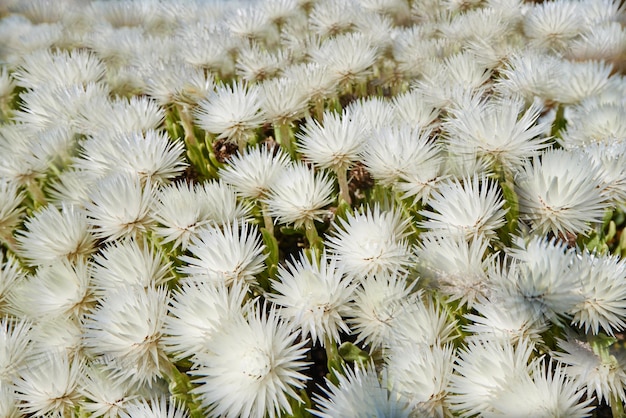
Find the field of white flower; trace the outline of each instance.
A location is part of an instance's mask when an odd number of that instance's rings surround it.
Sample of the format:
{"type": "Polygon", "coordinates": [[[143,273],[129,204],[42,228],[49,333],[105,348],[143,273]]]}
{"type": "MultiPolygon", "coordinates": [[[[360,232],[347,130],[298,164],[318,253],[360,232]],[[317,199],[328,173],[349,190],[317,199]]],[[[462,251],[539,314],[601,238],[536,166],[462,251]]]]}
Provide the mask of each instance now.
{"type": "Polygon", "coordinates": [[[0,417],[330,417],[623,417],[626,400],[626,136],[626,7],[621,0],[330,0],[0,0],[0,417]]]}

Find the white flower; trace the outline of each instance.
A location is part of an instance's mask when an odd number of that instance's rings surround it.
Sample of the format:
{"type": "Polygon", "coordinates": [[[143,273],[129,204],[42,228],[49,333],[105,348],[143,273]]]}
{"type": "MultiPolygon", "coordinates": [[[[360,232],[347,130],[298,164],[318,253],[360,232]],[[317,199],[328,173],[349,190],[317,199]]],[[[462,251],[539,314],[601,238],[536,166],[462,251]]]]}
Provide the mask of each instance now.
{"type": "Polygon", "coordinates": [[[111,371],[106,369],[103,365],[93,364],[87,366],[81,376],[79,390],[84,397],[81,403],[81,409],[95,417],[115,418],[119,416],[137,395],[133,393],[133,387],[127,382],[113,376],[111,371]]]}
{"type": "Polygon", "coordinates": [[[621,331],[626,328],[626,260],[610,255],[597,255],[584,251],[578,258],[573,267],[580,281],[582,300],[572,309],[573,318],[572,323],[595,335],[600,332],[600,328],[609,335],[614,335],[614,331],[621,331]]]}
{"type": "Polygon", "coordinates": [[[497,254],[487,255],[489,243],[486,239],[482,238],[475,239],[468,242],[463,237],[446,235],[441,236],[429,233],[423,233],[420,237],[420,241],[414,249],[417,257],[416,266],[422,281],[429,282],[452,300],[458,300],[460,305],[471,307],[480,296],[488,294],[490,288],[487,278],[487,270],[492,261],[496,258],[497,254]]]}
{"type": "Polygon", "coordinates": [[[13,385],[5,383],[0,383],[0,416],[8,418],[19,418],[23,416],[20,412],[18,406],[18,401],[15,396],[15,393],[13,385]]]}
{"type": "Polygon", "coordinates": [[[26,367],[32,359],[31,330],[31,323],[25,319],[20,320],[7,316],[0,318],[0,347],[3,347],[0,351],[0,386],[10,385],[14,379],[19,377],[23,367],[26,367]]]}
{"type": "Polygon", "coordinates": [[[180,272],[187,275],[193,280],[230,284],[237,282],[252,283],[256,280],[254,276],[265,268],[264,261],[266,256],[263,252],[264,247],[257,228],[245,222],[235,222],[225,225],[222,229],[215,227],[207,227],[199,232],[196,236],[192,237],[188,250],[191,255],[184,255],[179,258],[186,264],[179,268],[180,272]]]}
{"type": "Polygon", "coordinates": [[[561,65],[563,68],[563,78],[562,82],[558,84],[558,89],[557,98],[560,103],[573,104],[579,103],[588,98],[601,94],[611,88],[610,82],[609,82],[613,68],[611,65],[603,61],[593,61],[575,62],[563,60],[561,65]]]}
{"type": "Polygon", "coordinates": [[[154,63],[151,69],[153,70],[146,81],[146,93],[156,100],[162,106],[166,106],[173,103],[194,104],[201,100],[214,90],[214,80],[212,74],[204,71],[202,68],[193,66],[185,62],[173,61],[154,63]]]}
{"type": "Polygon", "coordinates": [[[60,210],[54,206],[49,205],[35,213],[25,221],[26,230],[21,230],[16,238],[22,250],[20,255],[32,266],[49,263],[58,260],[66,259],[72,261],[88,256],[94,250],[95,240],[88,227],[88,221],[84,211],[74,206],[63,206],[60,210]]]}
{"type": "Polygon", "coordinates": [[[230,159],[224,167],[220,169],[219,174],[222,180],[233,187],[240,195],[246,198],[255,199],[264,198],[282,172],[287,168],[290,157],[279,149],[275,151],[264,146],[248,147],[243,154],[237,154],[230,159]]]}
{"type": "Polygon", "coordinates": [[[550,150],[526,163],[515,178],[516,190],[519,197],[520,218],[531,222],[534,229],[541,233],[586,233],[589,229],[589,222],[600,222],[607,208],[608,198],[600,187],[601,183],[600,174],[596,165],[583,153],[563,150],[550,150]]]}
{"type": "Polygon", "coordinates": [[[428,103],[424,96],[424,92],[418,89],[413,88],[407,92],[394,96],[392,100],[392,106],[394,110],[394,119],[397,123],[404,124],[408,124],[425,130],[430,127],[437,124],[437,119],[439,115],[439,110],[428,103]]]}
{"type": "Polygon", "coordinates": [[[455,108],[450,111],[451,116],[444,124],[449,151],[470,158],[480,158],[487,157],[494,165],[509,169],[519,166],[528,158],[538,155],[541,150],[546,147],[547,138],[541,136],[549,125],[548,121],[537,122],[542,108],[536,101],[527,110],[522,100],[513,98],[485,100],[477,96],[469,103],[467,107],[455,108]]]}
{"type": "Polygon", "coordinates": [[[0,177],[0,236],[3,241],[8,236],[5,234],[11,235],[13,231],[24,215],[24,208],[22,202],[26,195],[23,191],[19,189],[19,183],[11,181],[4,177],[0,177]]]}
{"type": "Polygon", "coordinates": [[[83,372],[85,362],[77,356],[72,359],[68,358],[67,354],[60,352],[52,352],[47,355],[38,358],[29,362],[21,371],[19,377],[15,381],[15,396],[20,402],[19,406],[22,413],[30,415],[60,417],[71,416],[78,404],[80,397],[78,390],[79,379],[83,372]]]}
{"type": "Polygon", "coordinates": [[[262,97],[260,88],[256,85],[248,85],[240,83],[235,83],[231,86],[227,85],[220,85],[204,100],[199,103],[195,113],[196,121],[199,127],[231,142],[239,144],[245,144],[251,131],[259,127],[265,120],[265,116],[261,113],[262,97]]]}
{"type": "Polygon", "coordinates": [[[189,414],[183,405],[177,401],[173,399],[168,403],[165,396],[162,396],[158,398],[152,398],[148,401],[145,399],[139,399],[128,402],[124,409],[119,414],[120,418],[150,417],[153,418],[187,418],[189,414]]]}
{"type": "Polygon", "coordinates": [[[503,207],[504,203],[497,183],[484,177],[473,176],[472,178],[465,178],[462,183],[458,180],[448,180],[441,183],[437,189],[431,193],[431,198],[428,202],[431,210],[426,209],[419,212],[426,219],[421,222],[421,226],[443,235],[447,235],[463,237],[468,240],[480,236],[489,239],[495,237],[497,229],[505,224],[504,216],[506,211],[503,207]]]}
{"type": "Polygon", "coordinates": [[[356,18],[361,14],[361,7],[358,2],[351,0],[316,1],[312,10],[311,9],[309,20],[311,28],[314,32],[323,37],[331,36],[348,31],[356,24],[356,18]]]}
{"type": "Polygon", "coordinates": [[[14,285],[24,280],[26,276],[26,272],[22,269],[18,260],[14,255],[5,253],[0,249],[0,312],[4,312],[8,306],[4,306],[8,303],[7,298],[9,296],[14,285]]]}
{"type": "Polygon", "coordinates": [[[567,48],[569,41],[577,37],[586,28],[581,11],[577,3],[564,0],[557,0],[550,2],[534,4],[529,9],[523,23],[524,32],[534,45],[541,47],[545,47],[552,48],[558,51],[564,50],[567,48]]]}
{"type": "Polygon", "coordinates": [[[352,124],[357,126],[363,133],[362,135],[366,135],[371,131],[389,125],[389,121],[393,119],[394,113],[394,108],[390,101],[384,98],[375,96],[369,96],[352,101],[344,110],[342,114],[342,119],[349,120],[352,124]]]}
{"type": "Polygon", "coordinates": [[[266,80],[260,85],[264,96],[262,104],[262,109],[268,120],[275,125],[285,125],[302,117],[308,107],[308,103],[309,97],[306,90],[302,88],[301,84],[296,78],[281,77],[266,80]]]}
{"type": "Polygon", "coordinates": [[[269,51],[265,48],[261,48],[258,43],[243,44],[239,50],[236,61],[236,74],[241,80],[252,83],[261,81],[275,77],[287,59],[281,49],[276,53],[269,51]]]}
{"type": "Polygon", "coordinates": [[[30,276],[24,281],[19,283],[9,297],[12,307],[26,317],[34,320],[46,318],[73,317],[79,319],[94,300],[90,287],[91,272],[88,264],[82,259],[73,264],[65,259],[53,261],[50,265],[40,266],[35,274],[30,276]]]}
{"type": "Polygon", "coordinates": [[[421,345],[409,346],[401,346],[396,349],[391,348],[386,362],[389,379],[389,384],[398,395],[399,399],[409,403],[412,407],[412,416],[442,417],[449,413],[446,399],[454,362],[452,345],[448,344],[442,347],[421,345]]]}
{"type": "Polygon", "coordinates": [[[326,67],[316,62],[309,62],[287,67],[283,72],[284,77],[294,80],[303,92],[311,101],[323,104],[324,100],[328,97],[332,97],[335,93],[337,86],[337,82],[333,76],[326,67]]]}
{"type": "Polygon", "coordinates": [[[211,283],[185,282],[173,292],[169,304],[169,314],[165,320],[163,341],[167,352],[172,354],[177,359],[196,356],[201,353],[211,350],[214,333],[229,326],[231,322],[242,317],[243,313],[243,305],[248,289],[240,282],[234,283],[232,287],[226,287],[224,283],[219,283],[215,286],[211,283]]]}
{"type": "Polygon", "coordinates": [[[298,227],[317,221],[321,221],[324,215],[328,213],[324,208],[332,203],[335,198],[333,194],[334,188],[333,181],[325,171],[315,171],[301,162],[296,162],[282,171],[271,188],[267,197],[264,201],[268,206],[269,213],[278,223],[293,224],[298,227]]]}
{"type": "Polygon", "coordinates": [[[110,243],[93,256],[92,287],[97,294],[101,295],[121,289],[155,287],[163,285],[173,278],[172,270],[172,262],[167,259],[161,250],[150,245],[146,240],[140,241],[133,239],[127,239],[120,241],[115,241],[110,243]]]}
{"type": "Polygon", "coordinates": [[[70,168],[59,173],[58,178],[51,179],[46,191],[49,196],[50,203],[60,208],[64,205],[71,205],[83,209],[95,184],[97,183],[98,179],[93,173],[75,170],[70,168]]]}
{"type": "Polygon", "coordinates": [[[382,211],[377,204],[373,209],[369,207],[365,208],[362,213],[348,214],[346,219],[338,219],[334,230],[331,235],[326,238],[326,245],[333,256],[337,258],[337,263],[348,274],[354,277],[383,273],[405,272],[412,261],[410,249],[406,239],[410,233],[409,229],[410,221],[404,218],[399,210],[382,211]]]}
{"type": "Polygon", "coordinates": [[[533,49],[518,52],[511,55],[507,60],[507,65],[501,71],[502,76],[496,82],[496,91],[499,91],[505,97],[509,97],[519,95],[523,97],[527,103],[532,103],[536,96],[544,100],[551,100],[558,80],[562,77],[560,65],[560,60],[552,55],[544,54],[533,49]]]}
{"type": "Polygon", "coordinates": [[[323,395],[316,393],[313,398],[318,409],[309,411],[314,415],[323,418],[349,417],[356,418],[367,418],[371,417],[386,418],[409,418],[411,414],[411,408],[408,402],[400,397],[395,388],[390,389],[384,370],[382,382],[378,377],[374,363],[364,366],[357,363],[353,370],[347,367],[341,372],[335,373],[338,383],[334,383],[326,379],[327,389],[322,387],[323,395]]]}
{"type": "Polygon", "coordinates": [[[35,356],[47,355],[52,352],[66,352],[70,357],[83,356],[84,352],[84,334],[81,321],[85,318],[78,319],[67,316],[51,317],[39,318],[33,325],[30,335],[31,339],[30,348],[35,356]]]}
{"type": "Polygon", "coordinates": [[[310,336],[313,343],[319,342],[323,347],[329,339],[331,344],[340,340],[339,331],[349,334],[350,330],[343,319],[347,311],[346,303],[351,299],[354,286],[351,282],[336,265],[336,261],[327,257],[326,252],[322,254],[319,261],[311,261],[305,253],[301,252],[298,259],[287,263],[286,267],[278,266],[278,280],[272,280],[272,288],[274,292],[269,295],[269,300],[280,306],[279,314],[296,327],[302,330],[302,338],[310,336]]]}
{"type": "Polygon", "coordinates": [[[309,160],[321,168],[328,168],[335,172],[345,171],[357,161],[362,147],[365,130],[363,124],[359,123],[358,119],[353,118],[349,112],[345,111],[340,115],[326,110],[323,116],[323,123],[309,118],[301,133],[297,133],[298,143],[298,150],[309,160]]]}
{"type": "Polygon", "coordinates": [[[76,84],[86,84],[90,82],[98,82],[103,80],[105,72],[105,67],[95,54],[87,50],[53,51],[46,49],[41,49],[26,55],[22,56],[20,66],[13,74],[17,85],[29,89],[36,89],[41,87],[58,86],[70,86],[76,84]]]}
{"type": "Polygon", "coordinates": [[[568,53],[574,60],[607,60],[619,64],[621,55],[626,45],[626,30],[619,21],[612,21],[592,26],[590,30],[583,32],[580,37],[576,38],[570,43],[571,47],[568,53]]]}
{"type": "Polygon", "coordinates": [[[626,141],[615,142],[613,141],[602,141],[584,146],[583,150],[598,167],[603,188],[610,199],[610,203],[626,211],[626,141]]]}
{"type": "Polygon", "coordinates": [[[114,376],[123,379],[131,379],[137,384],[149,384],[158,378],[165,363],[170,362],[163,350],[162,336],[163,326],[167,311],[167,292],[165,288],[149,287],[145,289],[139,288],[121,288],[110,292],[100,300],[98,306],[88,315],[84,325],[84,345],[89,352],[105,361],[108,369],[112,371],[114,376]]]}
{"type": "Polygon", "coordinates": [[[154,197],[154,187],[149,183],[142,185],[139,178],[129,174],[119,174],[106,177],[98,182],[90,194],[90,201],[85,204],[89,223],[92,228],[94,235],[98,238],[110,241],[125,237],[137,237],[151,228],[153,222],[150,216],[150,210],[154,197]]]}
{"type": "Polygon", "coordinates": [[[626,137],[626,103],[620,100],[605,100],[593,98],[589,98],[578,105],[570,108],[568,114],[568,123],[566,128],[562,133],[562,144],[566,149],[584,146],[598,142],[613,143],[617,139],[626,137]]]}
{"type": "Polygon", "coordinates": [[[626,402],[626,395],[624,390],[626,386],[626,356],[619,352],[613,354],[604,359],[595,353],[590,343],[569,336],[566,340],[558,340],[559,350],[552,351],[551,355],[561,362],[566,365],[566,371],[568,375],[573,377],[581,388],[586,388],[587,397],[592,400],[595,395],[599,402],[606,402],[611,405],[612,399],[615,395],[618,402],[626,402]]]}
{"type": "Polygon", "coordinates": [[[257,303],[252,307],[245,320],[241,320],[231,324],[215,335],[210,350],[202,354],[198,360],[198,365],[189,373],[197,377],[194,381],[196,385],[192,392],[197,395],[209,417],[218,417],[233,418],[241,416],[256,418],[268,417],[273,418],[281,415],[281,411],[292,413],[289,398],[302,402],[295,391],[304,388],[307,377],[300,372],[307,364],[303,361],[308,350],[305,346],[307,340],[295,341],[300,335],[279,319],[276,309],[266,307],[257,303]]]}
{"type": "Polygon", "coordinates": [[[413,301],[412,293],[415,282],[408,284],[406,277],[395,273],[382,273],[375,275],[368,275],[358,281],[359,286],[354,290],[353,300],[348,305],[346,315],[349,323],[353,330],[353,334],[357,336],[356,343],[363,342],[373,350],[389,344],[392,330],[398,317],[413,301]]]}

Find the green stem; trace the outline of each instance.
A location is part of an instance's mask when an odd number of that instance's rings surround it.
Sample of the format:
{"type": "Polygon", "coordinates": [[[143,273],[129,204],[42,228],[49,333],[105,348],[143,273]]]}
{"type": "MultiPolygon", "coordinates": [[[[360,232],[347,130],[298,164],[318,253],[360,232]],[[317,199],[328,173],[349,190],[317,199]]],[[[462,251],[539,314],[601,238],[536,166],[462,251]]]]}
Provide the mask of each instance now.
{"type": "Polygon", "coordinates": [[[29,194],[33,201],[35,208],[47,205],[47,200],[40,186],[36,180],[32,179],[27,181],[27,190],[29,194]]]}
{"type": "Polygon", "coordinates": [[[197,147],[198,143],[195,135],[193,123],[191,116],[189,114],[187,107],[181,105],[177,103],[176,105],[180,119],[181,124],[183,127],[185,135],[185,141],[188,146],[192,146],[197,147]]]}
{"type": "Polygon", "coordinates": [[[196,401],[191,393],[192,386],[188,375],[180,372],[174,364],[168,362],[168,363],[165,367],[164,373],[169,381],[169,386],[170,392],[174,398],[183,403],[187,408],[189,412],[189,416],[192,418],[200,418],[204,417],[201,405],[196,401]]]}
{"type": "Polygon", "coordinates": [[[324,102],[324,98],[322,97],[317,97],[314,101],[314,113],[316,120],[320,123],[323,121],[325,104],[324,102]]]}
{"type": "Polygon", "coordinates": [[[274,236],[274,224],[272,218],[269,213],[269,208],[267,203],[263,201],[260,201],[261,209],[264,222],[264,226],[267,231],[273,236],[274,236]]]}
{"type": "Polygon", "coordinates": [[[280,144],[293,160],[296,160],[297,158],[294,141],[294,137],[293,132],[289,124],[283,123],[274,125],[274,132],[276,141],[280,144]]]}
{"type": "Polygon", "coordinates": [[[347,170],[343,168],[339,168],[336,172],[337,177],[339,186],[340,193],[340,197],[349,205],[351,205],[351,200],[348,181],[347,176],[347,170]]]}
{"type": "Polygon", "coordinates": [[[305,234],[307,239],[309,243],[310,248],[321,248],[322,242],[319,236],[316,228],[313,219],[307,219],[304,224],[305,228],[305,234]]]}

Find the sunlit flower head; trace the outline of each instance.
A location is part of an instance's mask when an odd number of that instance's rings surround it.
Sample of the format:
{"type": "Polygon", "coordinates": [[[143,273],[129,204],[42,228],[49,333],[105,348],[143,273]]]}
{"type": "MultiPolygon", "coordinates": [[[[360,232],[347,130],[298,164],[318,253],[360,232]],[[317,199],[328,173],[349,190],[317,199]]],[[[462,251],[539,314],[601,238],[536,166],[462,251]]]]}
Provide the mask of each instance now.
{"type": "Polygon", "coordinates": [[[158,398],[153,397],[149,400],[143,399],[135,399],[127,403],[124,408],[119,413],[120,418],[146,417],[161,418],[186,418],[190,416],[183,404],[171,397],[168,403],[166,396],[162,396],[158,398]]]}

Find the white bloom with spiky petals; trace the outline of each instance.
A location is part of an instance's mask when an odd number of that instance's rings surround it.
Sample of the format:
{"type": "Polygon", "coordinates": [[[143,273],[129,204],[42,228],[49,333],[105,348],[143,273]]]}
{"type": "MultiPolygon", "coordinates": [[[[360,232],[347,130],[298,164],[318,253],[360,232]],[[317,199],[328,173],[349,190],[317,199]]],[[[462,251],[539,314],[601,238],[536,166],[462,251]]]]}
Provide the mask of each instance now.
{"type": "Polygon", "coordinates": [[[406,92],[393,97],[392,102],[392,107],[394,111],[393,117],[396,122],[402,124],[404,123],[424,129],[436,126],[440,110],[429,104],[425,97],[425,92],[414,88],[406,92]]]}
{"type": "Polygon", "coordinates": [[[66,259],[71,261],[86,257],[93,251],[95,243],[94,237],[89,230],[88,220],[84,211],[74,206],[63,206],[60,210],[51,204],[36,212],[25,221],[25,230],[21,230],[16,238],[21,248],[22,255],[30,266],[50,263],[56,260],[66,259]]]}
{"type": "Polygon", "coordinates": [[[189,276],[190,280],[224,283],[229,286],[235,282],[241,282],[249,284],[255,281],[254,275],[260,272],[265,268],[264,261],[266,256],[263,252],[264,248],[257,227],[245,222],[235,222],[227,224],[222,229],[210,226],[205,228],[192,238],[188,250],[191,255],[184,255],[179,258],[186,264],[179,268],[180,272],[189,276]]]}
{"type": "Polygon", "coordinates": [[[7,297],[11,294],[13,286],[22,281],[26,278],[26,273],[22,268],[18,260],[14,255],[5,253],[0,249],[0,312],[4,312],[9,306],[7,305],[8,301],[7,297]]]}
{"type": "Polygon", "coordinates": [[[572,309],[573,318],[572,323],[595,335],[602,331],[607,334],[613,336],[615,331],[623,331],[626,327],[626,261],[616,256],[595,254],[586,251],[578,255],[578,259],[573,268],[577,272],[580,282],[583,300],[572,309]]]}
{"type": "Polygon", "coordinates": [[[412,256],[406,239],[410,233],[409,229],[410,221],[404,218],[399,210],[382,211],[377,204],[373,209],[369,207],[363,209],[362,213],[348,214],[346,219],[339,219],[336,223],[336,228],[332,234],[326,238],[326,245],[329,249],[330,254],[337,258],[339,266],[350,275],[355,277],[386,272],[405,272],[412,261],[412,256]]]}
{"type": "Polygon", "coordinates": [[[389,343],[392,331],[398,318],[407,307],[412,303],[414,298],[412,294],[415,282],[408,284],[406,276],[395,273],[384,273],[366,276],[358,281],[358,286],[354,292],[353,300],[347,305],[348,324],[353,328],[353,334],[357,335],[356,343],[363,341],[372,351],[389,343]]]}
{"type": "Polygon", "coordinates": [[[251,131],[261,126],[266,119],[261,110],[262,100],[262,94],[259,86],[240,83],[235,83],[231,86],[220,85],[204,100],[200,101],[194,115],[198,126],[205,130],[229,141],[241,145],[247,142],[251,131]]]}
{"type": "Polygon", "coordinates": [[[621,61],[620,57],[626,47],[626,30],[619,21],[613,21],[591,26],[591,29],[585,31],[582,35],[571,42],[568,54],[573,60],[600,60],[613,62],[620,65],[621,61]]]}
{"type": "Polygon", "coordinates": [[[142,399],[137,399],[130,401],[120,413],[120,418],[148,417],[157,418],[186,418],[190,416],[183,404],[173,398],[168,403],[165,396],[161,396],[158,398],[150,398],[150,400],[142,399]]]}
{"type": "Polygon", "coordinates": [[[164,366],[169,360],[163,350],[162,335],[164,322],[167,312],[167,291],[164,287],[158,288],[150,287],[145,289],[135,288],[121,288],[110,292],[100,300],[99,305],[88,315],[84,325],[84,343],[87,350],[92,354],[103,359],[115,376],[124,379],[131,379],[138,384],[149,384],[159,377],[164,366]]]}
{"type": "Polygon", "coordinates": [[[192,357],[211,349],[214,334],[227,327],[231,322],[243,317],[243,307],[248,288],[242,282],[237,282],[228,288],[223,282],[218,284],[194,282],[184,282],[179,288],[172,293],[169,305],[169,314],[166,318],[163,341],[166,351],[178,359],[192,357]]]}
{"type": "Polygon", "coordinates": [[[7,385],[12,383],[14,379],[18,377],[21,372],[22,368],[26,366],[32,358],[33,348],[31,344],[31,323],[24,319],[20,320],[7,316],[3,316],[0,320],[0,346],[3,350],[0,350],[0,385],[7,385]]]}
{"type": "Polygon", "coordinates": [[[446,400],[450,379],[452,375],[454,359],[453,355],[454,351],[451,343],[444,346],[429,346],[421,345],[409,346],[391,347],[386,363],[389,377],[389,384],[398,395],[399,399],[409,403],[412,407],[412,416],[442,417],[449,413],[446,400]]]}
{"type": "MultiPolygon", "coordinates": [[[[364,135],[373,130],[389,125],[389,121],[393,119],[394,113],[394,108],[390,101],[384,98],[376,96],[371,96],[360,98],[352,102],[346,107],[342,113],[342,119],[348,120],[353,124],[357,126],[362,130],[364,135]]],[[[325,124],[325,115],[324,122],[325,124]]]]}
{"type": "Polygon", "coordinates": [[[316,1],[312,10],[311,9],[309,20],[311,29],[317,34],[323,37],[327,37],[348,31],[356,24],[357,18],[361,12],[361,7],[358,2],[351,0],[316,1]]]}
{"type": "Polygon", "coordinates": [[[86,84],[90,82],[98,82],[103,80],[105,72],[105,67],[95,54],[87,50],[53,51],[44,49],[35,51],[22,57],[19,68],[13,74],[17,85],[29,89],[35,89],[52,85],[67,86],[78,84],[86,84]]]}
{"type": "Polygon", "coordinates": [[[278,280],[272,280],[273,293],[269,295],[269,299],[280,307],[279,315],[301,330],[304,338],[310,335],[313,343],[319,342],[324,347],[328,341],[336,342],[340,341],[339,331],[349,333],[350,331],[343,318],[347,311],[346,303],[351,299],[354,286],[351,279],[345,276],[343,272],[337,268],[336,260],[328,258],[325,252],[321,255],[319,260],[311,261],[305,253],[301,252],[298,259],[287,263],[286,267],[278,266],[278,280]]]}
{"type": "Polygon", "coordinates": [[[587,397],[591,399],[595,396],[599,402],[605,401],[610,405],[615,399],[619,402],[626,402],[626,394],[624,390],[626,386],[626,356],[620,351],[613,353],[605,359],[595,352],[590,343],[571,336],[564,340],[558,339],[558,349],[550,353],[556,359],[566,365],[566,372],[576,380],[579,386],[586,389],[587,397]]]}
{"type": "Polygon", "coordinates": [[[151,67],[152,73],[148,75],[146,82],[146,93],[156,100],[162,106],[166,106],[174,103],[178,104],[189,105],[195,104],[201,100],[214,90],[214,80],[212,74],[204,71],[202,68],[193,66],[187,63],[178,61],[168,61],[164,62],[153,63],[151,67]]]}
{"type": "Polygon", "coordinates": [[[541,233],[585,233],[590,229],[589,222],[600,222],[607,207],[608,197],[600,187],[601,183],[600,173],[596,165],[582,152],[559,150],[550,150],[526,163],[515,178],[516,190],[519,197],[519,209],[521,219],[531,222],[534,229],[541,233]]]}
{"type": "Polygon", "coordinates": [[[30,334],[32,351],[34,356],[46,355],[51,352],[64,352],[73,357],[84,355],[84,334],[81,321],[85,318],[78,319],[67,316],[49,317],[40,318],[34,323],[30,334]]]}
{"type": "Polygon", "coordinates": [[[610,199],[610,203],[618,207],[624,212],[626,209],[626,141],[615,142],[613,141],[605,141],[585,145],[583,150],[598,167],[603,188],[610,199]]]}
{"type": "Polygon", "coordinates": [[[462,183],[458,180],[448,180],[440,184],[437,190],[433,191],[429,204],[432,210],[426,209],[418,212],[426,218],[421,222],[421,226],[443,235],[461,236],[468,240],[480,236],[489,239],[495,237],[497,229],[505,224],[505,216],[504,202],[497,183],[484,177],[473,176],[472,178],[465,178],[462,183]]]}
{"type": "Polygon", "coordinates": [[[401,398],[395,388],[391,388],[384,370],[382,382],[378,376],[374,364],[362,365],[357,363],[353,370],[345,366],[342,373],[336,373],[337,384],[325,378],[328,389],[321,386],[323,394],[315,393],[313,398],[318,410],[309,410],[313,415],[323,418],[348,417],[359,418],[379,417],[410,418],[412,409],[407,400],[401,398]]]}
{"type": "Polygon", "coordinates": [[[90,287],[91,272],[88,264],[83,260],[72,263],[66,259],[53,261],[50,265],[40,266],[34,275],[29,276],[26,280],[19,283],[9,297],[13,309],[32,320],[47,318],[69,317],[80,318],[94,300],[90,287]]]}
{"type": "Polygon", "coordinates": [[[172,270],[172,263],[159,248],[155,248],[145,240],[139,242],[133,238],[120,241],[115,241],[110,243],[93,256],[92,287],[97,294],[101,295],[115,290],[136,287],[141,288],[162,286],[173,278],[172,270]]]}
{"type": "Polygon", "coordinates": [[[258,43],[244,43],[238,50],[235,67],[238,78],[246,82],[254,83],[275,77],[286,61],[286,57],[282,50],[272,51],[264,47],[260,47],[258,43]]]}
{"type": "Polygon", "coordinates": [[[336,92],[338,82],[328,70],[326,67],[316,62],[309,62],[287,67],[283,72],[284,77],[295,80],[304,94],[308,97],[310,101],[323,105],[325,98],[334,96],[336,92]]]}
{"type": "Polygon", "coordinates": [[[319,167],[331,169],[335,172],[344,171],[352,166],[358,159],[363,144],[364,126],[355,119],[346,111],[340,115],[326,110],[323,116],[323,123],[309,118],[301,133],[297,134],[299,151],[309,160],[319,167]]]}
{"type": "Polygon", "coordinates": [[[36,416],[47,416],[58,417],[71,416],[77,406],[80,399],[78,388],[79,380],[84,368],[84,360],[77,356],[72,359],[64,352],[51,352],[29,362],[21,371],[19,376],[15,381],[15,396],[20,401],[19,408],[25,414],[32,414],[36,416]]]}
{"type": "Polygon", "coordinates": [[[196,376],[194,388],[191,392],[197,396],[209,417],[219,417],[232,418],[243,416],[254,418],[274,418],[281,415],[281,410],[291,414],[290,398],[302,402],[296,390],[304,388],[307,377],[300,372],[308,364],[303,361],[308,350],[305,346],[308,340],[295,341],[300,335],[281,320],[275,309],[257,303],[252,306],[245,320],[238,321],[225,328],[215,335],[210,350],[199,356],[197,367],[189,373],[196,376]]]}
{"type": "Polygon", "coordinates": [[[98,238],[110,241],[126,237],[137,237],[151,228],[153,223],[150,213],[155,193],[154,188],[149,182],[143,185],[138,177],[130,174],[119,174],[105,177],[97,183],[95,188],[90,194],[90,201],[85,204],[88,217],[88,222],[92,229],[94,235],[98,238]]]}
{"type": "Polygon", "coordinates": [[[535,360],[530,361],[534,346],[524,339],[515,345],[505,341],[478,341],[470,341],[466,347],[459,350],[454,368],[456,372],[450,379],[449,394],[450,409],[453,411],[462,412],[464,416],[494,412],[493,404],[498,400],[497,396],[511,387],[515,388],[521,381],[528,378],[532,364],[535,360]]]}
{"type": "Polygon", "coordinates": [[[519,166],[528,158],[538,155],[541,150],[546,147],[547,138],[542,136],[549,125],[548,121],[538,121],[542,107],[536,102],[526,109],[522,100],[515,98],[485,100],[478,97],[472,99],[467,107],[455,108],[450,111],[451,115],[444,124],[444,129],[447,133],[447,143],[451,152],[470,158],[480,158],[487,157],[493,164],[509,169],[519,166]]]}
{"type": "Polygon", "coordinates": [[[14,388],[12,384],[4,383],[0,383],[0,416],[7,418],[19,418],[23,416],[20,412],[18,405],[18,401],[15,396],[14,388]]]}
{"type": "Polygon", "coordinates": [[[523,24],[524,32],[534,46],[551,48],[557,51],[561,51],[566,49],[570,41],[580,35],[585,28],[583,16],[581,10],[576,2],[565,0],[557,0],[549,2],[534,4],[530,7],[524,19],[523,24]]]}
{"type": "Polygon", "coordinates": [[[579,105],[568,108],[568,122],[564,131],[562,131],[562,138],[561,143],[567,149],[584,146],[595,143],[611,143],[626,137],[626,102],[621,100],[607,100],[597,99],[592,97],[584,101],[579,105]]]}
{"type": "Polygon", "coordinates": [[[264,201],[267,205],[269,214],[279,223],[288,224],[294,224],[297,228],[320,220],[329,212],[323,209],[334,201],[334,186],[333,181],[326,171],[316,171],[302,162],[296,162],[282,171],[271,188],[267,197],[264,201]]]}
{"type": "Polygon", "coordinates": [[[559,102],[566,104],[576,104],[581,102],[590,97],[596,96],[605,92],[611,87],[610,80],[611,74],[613,70],[613,66],[603,61],[595,60],[580,62],[575,62],[567,60],[563,60],[562,64],[563,70],[563,82],[558,84],[558,89],[557,98],[559,102]]]}
{"type": "Polygon", "coordinates": [[[251,148],[247,148],[243,154],[237,154],[231,158],[225,166],[219,170],[220,178],[225,182],[230,185],[242,196],[246,198],[255,199],[264,198],[267,194],[283,171],[288,167],[289,160],[289,156],[279,149],[272,150],[264,146],[259,146],[251,148]]]}
{"type": "Polygon", "coordinates": [[[422,281],[427,282],[432,281],[431,285],[436,287],[451,300],[459,300],[459,304],[471,307],[479,296],[489,294],[490,285],[487,279],[487,270],[492,261],[496,258],[497,254],[487,255],[489,243],[485,238],[478,238],[468,242],[462,236],[446,235],[441,236],[424,232],[420,237],[420,242],[415,248],[417,259],[416,266],[422,281]]]}
{"type": "Polygon", "coordinates": [[[555,86],[562,77],[562,71],[560,65],[560,60],[553,55],[542,53],[534,49],[519,51],[508,57],[506,66],[501,71],[502,76],[497,80],[495,88],[498,91],[505,97],[520,95],[525,99],[527,103],[531,103],[538,97],[544,100],[549,100],[553,99],[555,86]]]}
{"type": "Polygon", "coordinates": [[[86,366],[83,374],[80,380],[79,390],[84,397],[81,403],[81,409],[95,417],[115,418],[119,416],[137,395],[133,391],[132,386],[125,381],[114,377],[112,372],[99,364],[91,364],[86,366]]]}
{"type": "Polygon", "coordinates": [[[6,239],[13,231],[24,215],[24,208],[22,202],[26,195],[23,191],[19,189],[19,183],[11,181],[3,177],[0,180],[0,240],[6,239]]]}
{"type": "Polygon", "coordinates": [[[293,121],[302,117],[307,109],[309,97],[296,78],[280,77],[266,80],[260,85],[264,96],[262,104],[262,108],[269,122],[277,126],[290,124],[293,121]]]}

